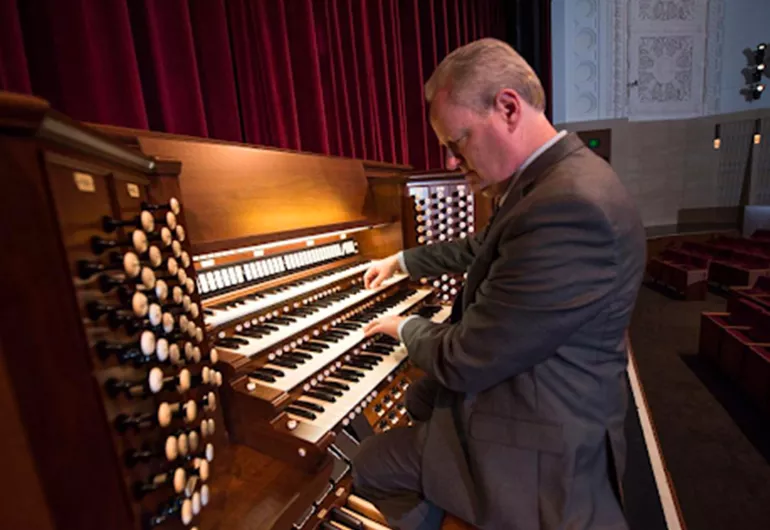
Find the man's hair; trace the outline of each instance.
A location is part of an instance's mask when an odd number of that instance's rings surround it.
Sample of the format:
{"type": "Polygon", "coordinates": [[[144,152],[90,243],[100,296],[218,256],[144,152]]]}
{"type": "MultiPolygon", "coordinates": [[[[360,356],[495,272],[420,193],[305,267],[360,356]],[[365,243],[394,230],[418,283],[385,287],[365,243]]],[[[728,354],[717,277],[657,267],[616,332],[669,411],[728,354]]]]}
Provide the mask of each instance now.
{"type": "Polygon", "coordinates": [[[500,90],[507,88],[513,89],[531,106],[540,111],[545,110],[545,94],[541,83],[531,66],[509,45],[494,38],[485,38],[470,43],[456,49],[444,58],[425,85],[425,97],[430,104],[439,90],[448,89],[450,98],[454,103],[468,107],[480,112],[485,112],[493,106],[495,97],[500,90]]]}

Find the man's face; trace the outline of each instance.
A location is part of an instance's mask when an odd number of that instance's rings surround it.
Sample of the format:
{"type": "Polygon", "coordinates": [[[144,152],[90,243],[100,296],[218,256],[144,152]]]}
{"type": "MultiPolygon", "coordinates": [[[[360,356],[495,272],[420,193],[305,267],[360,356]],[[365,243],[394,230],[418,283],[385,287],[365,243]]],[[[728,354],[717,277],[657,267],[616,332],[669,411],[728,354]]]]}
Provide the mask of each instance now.
{"type": "Polygon", "coordinates": [[[431,106],[431,124],[439,139],[446,148],[446,167],[451,170],[460,169],[466,172],[466,180],[473,191],[478,192],[508,178],[511,174],[511,156],[509,127],[504,115],[498,108],[494,107],[484,113],[480,113],[468,107],[456,104],[451,101],[446,90],[437,92],[431,106]]]}

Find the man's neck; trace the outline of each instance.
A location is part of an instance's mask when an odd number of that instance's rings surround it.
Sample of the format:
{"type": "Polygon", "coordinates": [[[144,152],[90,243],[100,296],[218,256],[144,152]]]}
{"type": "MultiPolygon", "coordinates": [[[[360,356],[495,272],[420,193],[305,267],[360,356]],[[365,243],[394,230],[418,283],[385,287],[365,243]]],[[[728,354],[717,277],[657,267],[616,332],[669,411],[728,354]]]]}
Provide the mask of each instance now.
{"type": "Polygon", "coordinates": [[[531,143],[531,148],[526,151],[528,153],[522,159],[510,176],[503,180],[493,184],[482,190],[482,194],[486,197],[500,199],[528,165],[533,161],[532,157],[536,153],[544,146],[550,142],[559,134],[551,124],[547,122],[547,127],[540,127],[540,134],[530,139],[531,143]]]}

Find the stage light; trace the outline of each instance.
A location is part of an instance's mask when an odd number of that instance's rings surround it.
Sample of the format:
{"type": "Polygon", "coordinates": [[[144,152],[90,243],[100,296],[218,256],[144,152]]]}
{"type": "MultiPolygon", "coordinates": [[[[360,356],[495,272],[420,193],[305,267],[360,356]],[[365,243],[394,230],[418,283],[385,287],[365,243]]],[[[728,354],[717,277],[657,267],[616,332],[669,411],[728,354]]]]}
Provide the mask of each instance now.
{"type": "Polygon", "coordinates": [[[760,64],[750,68],[752,82],[757,83],[761,81],[763,73],[764,73],[766,68],[765,64],[760,64]]]}
{"type": "Polygon", "coordinates": [[[754,51],[755,64],[758,65],[764,63],[765,56],[766,50],[766,43],[760,43],[754,51]]]}
{"type": "Polygon", "coordinates": [[[763,84],[756,84],[758,85],[753,86],[751,94],[754,100],[759,100],[762,95],[765,89],[765,85],[763,84]]]}

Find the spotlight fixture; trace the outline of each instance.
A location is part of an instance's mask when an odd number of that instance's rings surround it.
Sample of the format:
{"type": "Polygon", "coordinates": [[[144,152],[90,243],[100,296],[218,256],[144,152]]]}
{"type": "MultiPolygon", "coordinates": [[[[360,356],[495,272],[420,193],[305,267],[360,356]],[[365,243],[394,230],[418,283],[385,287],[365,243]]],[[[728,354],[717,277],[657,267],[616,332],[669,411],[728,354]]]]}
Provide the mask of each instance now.
{"type": "Polygon", "coordinates": [[[752,87],[751,95],[754,100],[759,100],[762,95],[765,89],[765,85],[763,84],[757,84],[752,87]]]}
{"type": "Polygon", "coordinates": [[[755,66],[751,68],[752,82],[756,83],[760,82],[762,77],[766,70],[766,65],[763,63],[755,66]]]}
{"type": "Polygon", "coordinates": [[[756,66],[764,63],[765,56],[766,52],[766,43],[760,43],[754,51],[754,57],[756,66]]]}

